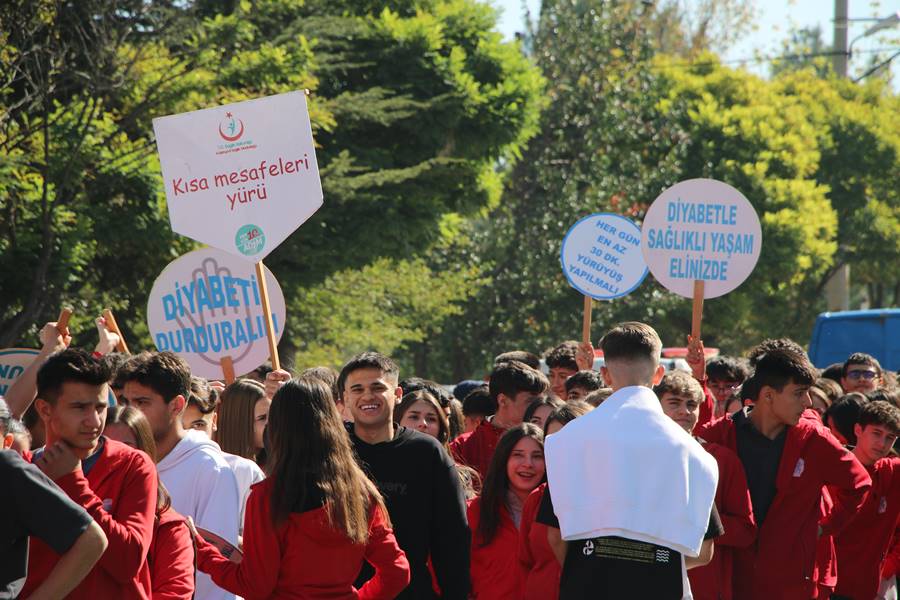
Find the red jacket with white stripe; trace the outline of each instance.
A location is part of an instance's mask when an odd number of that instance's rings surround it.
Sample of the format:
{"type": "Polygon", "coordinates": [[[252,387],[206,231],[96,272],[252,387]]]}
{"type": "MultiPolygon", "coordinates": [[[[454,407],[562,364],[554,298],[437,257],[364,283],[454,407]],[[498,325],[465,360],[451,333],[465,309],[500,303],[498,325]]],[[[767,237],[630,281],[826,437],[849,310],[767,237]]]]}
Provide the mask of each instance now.
{"type": "MultiPolygon", "coordinates": [[[[815,569],[817,535],[820,523],[822,489],[826,484],[833,487],[834,508],[821,525],[824,534],[839,534],[857,512],[871,484],[871,478],[859,461],[828,432],[802,419],[797,425],[789,427],[776,477],[777,493],[762,524],[757,524],[759,529],[756,543],[736,553],[734,580],[735,599],[740,600],[791,600],[814,597],[816,592],[815,569]]],[[[737,453],[736,424],[730,419],[721,419],[706,429],[703,439],[724,445],[737,453]]]]}

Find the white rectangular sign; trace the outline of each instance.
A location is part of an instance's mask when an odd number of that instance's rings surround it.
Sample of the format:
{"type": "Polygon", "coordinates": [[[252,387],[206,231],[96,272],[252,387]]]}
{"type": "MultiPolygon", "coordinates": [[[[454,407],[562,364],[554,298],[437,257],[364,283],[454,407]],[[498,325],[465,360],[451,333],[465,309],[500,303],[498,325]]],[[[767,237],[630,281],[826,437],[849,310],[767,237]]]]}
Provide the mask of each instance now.
{"type": "Polygon", "coordinates": [[[260,261],[282,242],[321,206],[323,198],[305,93],[298,91],[154,119],[153,123],[165,186],[171,224],[173,231],[254,262],[260,261]]]}

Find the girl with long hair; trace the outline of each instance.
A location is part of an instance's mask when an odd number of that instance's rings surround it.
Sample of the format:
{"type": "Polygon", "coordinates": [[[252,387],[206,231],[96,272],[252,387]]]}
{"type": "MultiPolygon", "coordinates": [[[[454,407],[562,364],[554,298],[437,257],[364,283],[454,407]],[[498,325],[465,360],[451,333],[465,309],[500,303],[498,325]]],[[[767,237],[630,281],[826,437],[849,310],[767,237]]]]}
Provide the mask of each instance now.
{"type": "Polygon", "coordinates": [[[506,431],[499,441],[488,470],[481,496],[470,503],[467,513],[472,534],[471,559],[472,596],[478,600],[498,600],[518,597],[520,593],[521,573],[517,556],[519,533],[523,506],[529,494],[544,480],[545,472],[543,448],[543,432],[533,424],[523,423],[506,431]]]}
{"type": "MultiPolygon", "coordinates": [[[[422,389],[404,395],[394,410],[394,421],[402,426],[419,431],[436,438],[452,457],[449,447],[450,435],[450,426],[448,417],[436,398],[426,390],[422,389]]],[[[473,469],[464,465],[457,464],[456,468],[467,500],[474,498],[480,488],[481,482],[477,472],[473,469]]]]}
{"type": "Polygon", "coordinates": [[[301,378],[285,383],[274,396],[269,413],[267,479],[253,486],[247,505],[244,528],[243,560],[239,563],[232,562],[204,540],[198,542],[199,570],[209,574],[217,585],[230,592],[252,598],[293,598],[316,599],[393,598],[409,583],[409,566],[404,553],[397,545],[381,495],[356,462],[352,448],[329,389],[320,380],[301,378]],[[364,560],[373,566],[376,575],[357,591],[353,586],[364,560]]]}
{"type": "Polygon", "coordinates": [[[264,386],[252,379],[242,379],[234,382],[225,388],[220,395],[215,440],[223,452],[256,461],[260,467],[264,467],[265,457],[263,436],[269,413],[271,402],[266,396],[264,386]]]}
{"type": "MultiPolygon", "coordinates": [[[[190,600],[194,594],[194,547],[190,529],[184,517],[171,508],[171,499],[162,482],[158,481],[157,507],[152,540],[147,558],[151,576],[151,600],[190,600]]],[[[106,437],[123,443],[146,453],[156,463],[157,459],[156,446],[149,421],[141,411],[133,407],[117,405],[108,408],[104,433],[106,437]]]]}
{"type": "MultiPolygon", "coordinates": [[[[546,526],[535,521],[547,485],[543,482],[529,495],[524,504],[519,534],[518,558],[523,577],[521,600],[556,600],[559,596],[561,566],[547,540],[548,531],[546,526]]],[[[594,407],[584,401],[574,400],[556,408],[547,418],[544,427],[545,436],[551,435],[559,431],[569,422],[591,411],[594,407]]]]}

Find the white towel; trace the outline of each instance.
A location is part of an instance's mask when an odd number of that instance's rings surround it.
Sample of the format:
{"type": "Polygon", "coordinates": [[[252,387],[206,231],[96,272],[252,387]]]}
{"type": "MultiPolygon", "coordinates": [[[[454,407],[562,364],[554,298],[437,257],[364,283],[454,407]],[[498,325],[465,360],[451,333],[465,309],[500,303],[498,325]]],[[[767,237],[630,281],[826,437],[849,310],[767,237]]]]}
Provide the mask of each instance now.
{"type": "Polygon", "coordinates": [[[687,556],[698,557],[709,521],[717,484],[718,472],[716,461],[689,434],[663,413],[658,398],[649,388],[634,386],[619,389],[593,411],[569,423],[558,433],[547,437],[545,448],[548,481],[563,540],[575,540],[608,536],[616,536],[668,547],[687,556]]]}

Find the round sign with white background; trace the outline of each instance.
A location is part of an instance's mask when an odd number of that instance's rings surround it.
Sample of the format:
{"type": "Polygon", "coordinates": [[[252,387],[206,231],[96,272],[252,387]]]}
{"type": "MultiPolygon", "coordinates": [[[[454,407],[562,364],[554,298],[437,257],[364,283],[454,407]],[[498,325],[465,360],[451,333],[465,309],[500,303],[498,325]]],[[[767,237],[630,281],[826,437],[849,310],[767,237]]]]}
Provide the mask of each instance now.
{"type": "Polygon", "coordinates": [[[760,221],[752,205],[737,189],[725,183],[710,179],[694,179],[681,182],[665,190],[651,205],[643,222],[641,247],[648,267],[658,281],[669,290],[684,297],[693,298],[694,281],[704,281],[704,298],[714,298],[731,292],[749,277],[759,258],[762,241],[760,221]]]}
{"type": "Polygon", "coordinates": [[[637,225],[623,216],[611,213],[595,213],[581,219],[571,227],[562,242],[561,255],[562,269],[571,286],[586,296],[599,300],[609,300],[626,295],[638,287],[649,272],[640,249],[641,232],[637,225]]]}
{"type": "MultiPolygon", "coordinates": [[[[231,356],[236,376],[247,374],[270,358],[261,300],[254,264],[218,249],[204,248],[185,254],[167,265],[154,283],[148,303],[148,328],[158,351],[174,351],[188,362],[194,375],[211,379],[223,379],[221,360],[231,356]]],[[[286,315],[285,302],[282,291],[273,274],[266,267],[265,271],[273,322],[277,340],[282,336],[286,315]]]]}

